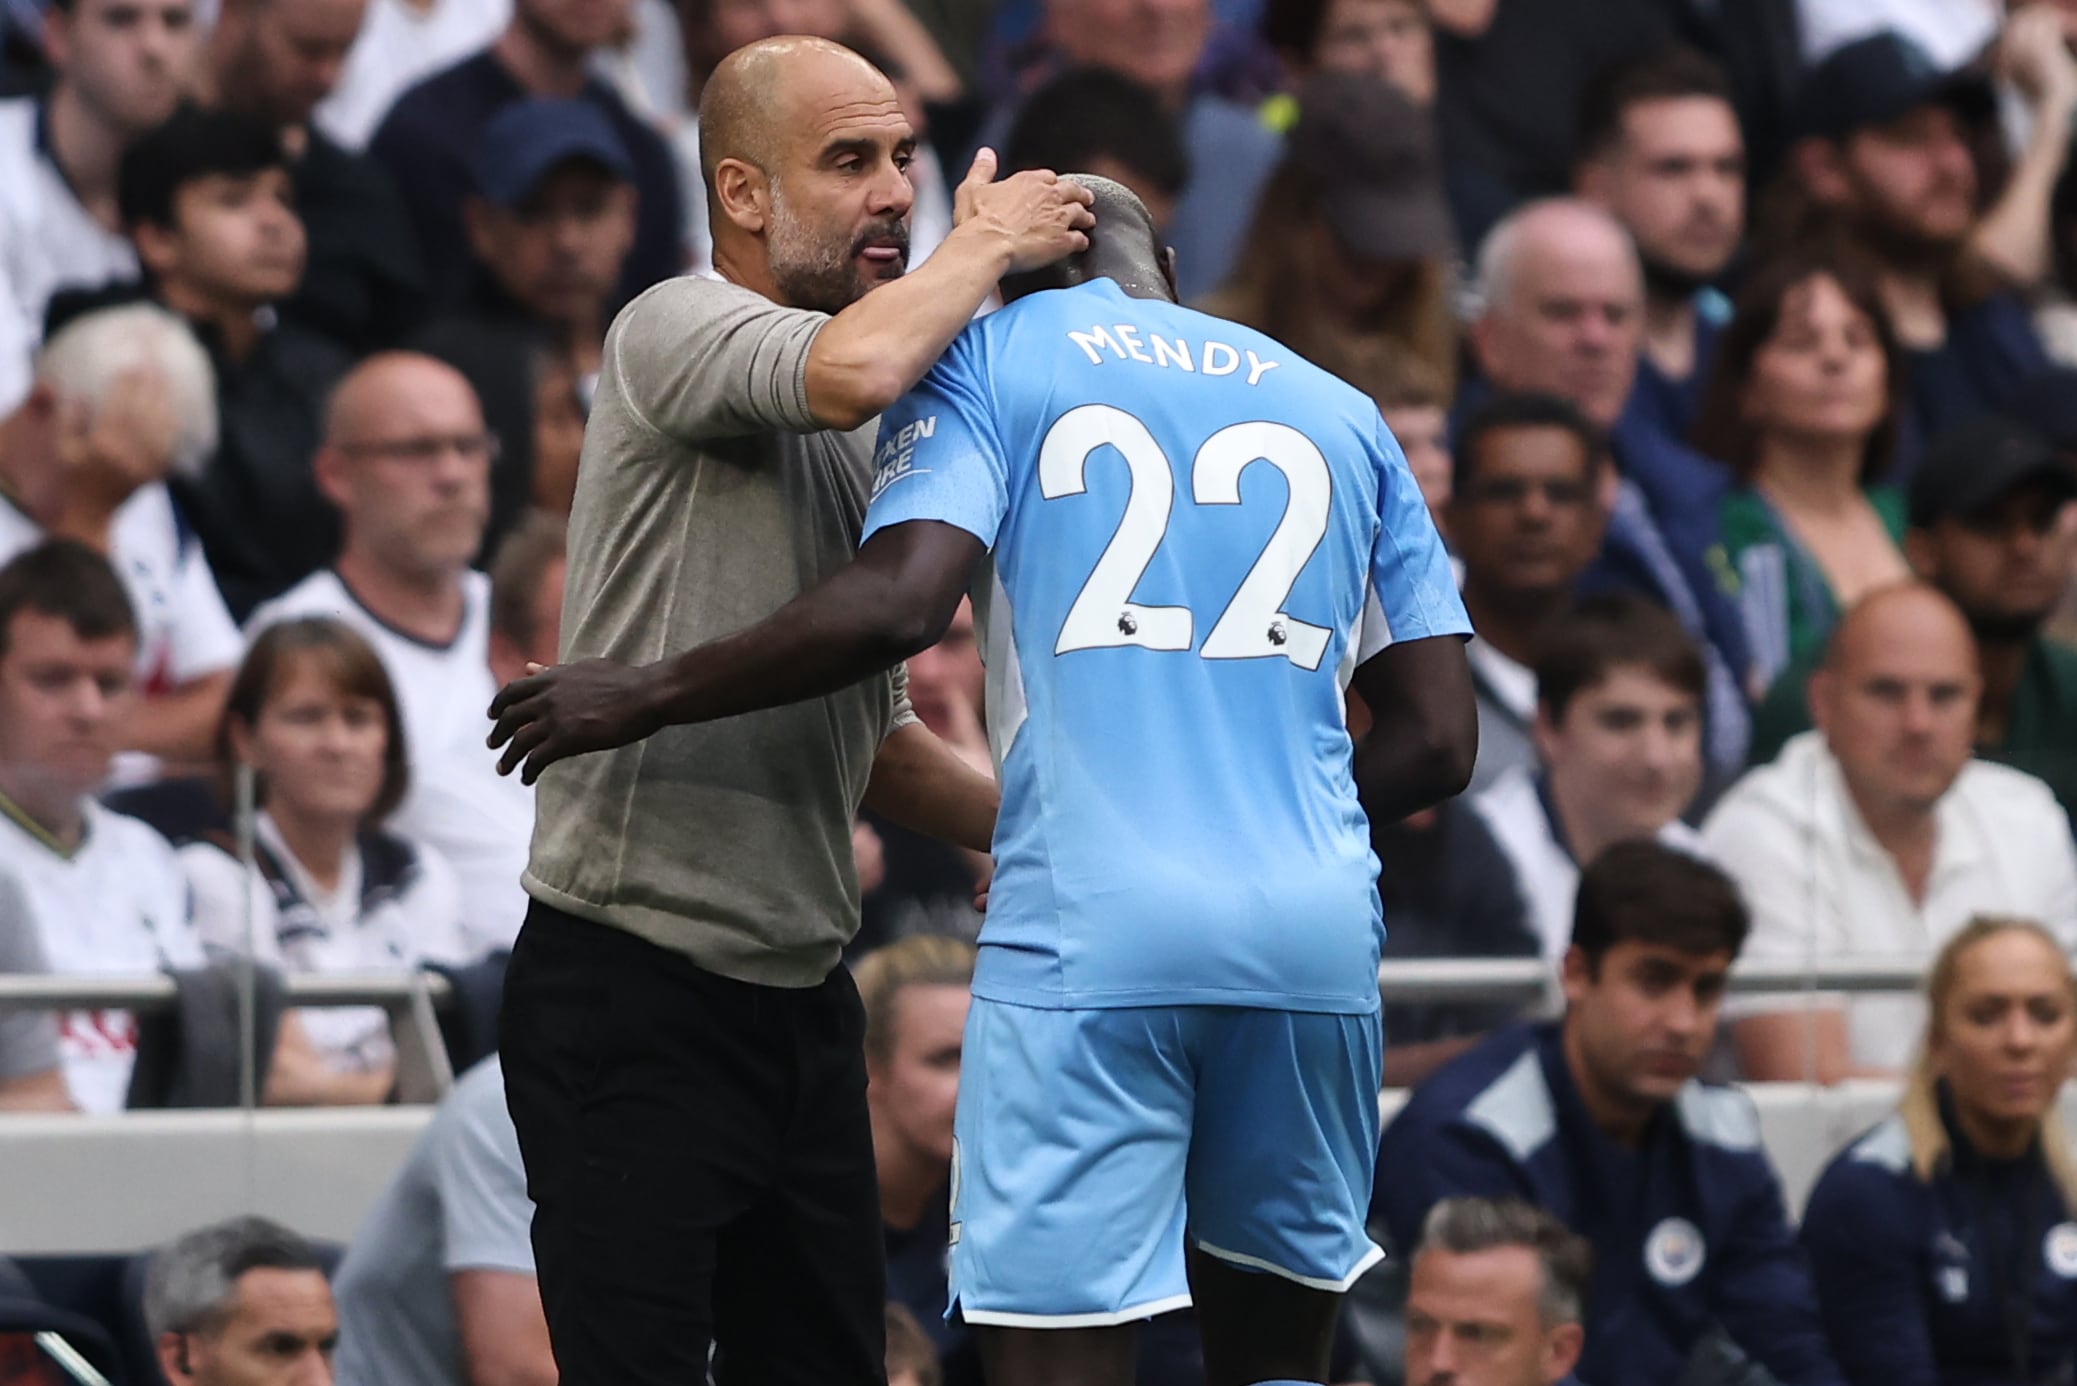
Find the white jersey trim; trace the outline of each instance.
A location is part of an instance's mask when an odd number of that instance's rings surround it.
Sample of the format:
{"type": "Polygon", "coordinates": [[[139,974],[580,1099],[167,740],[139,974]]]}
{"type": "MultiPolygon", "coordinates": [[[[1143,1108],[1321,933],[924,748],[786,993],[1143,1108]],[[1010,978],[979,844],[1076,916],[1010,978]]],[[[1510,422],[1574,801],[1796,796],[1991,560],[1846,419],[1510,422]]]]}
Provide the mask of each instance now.
{"type": "Polygon", "coordinates": [[[1369,1246],[1354,1268],[1338,1280],[1302,1275],[1268,1260],[1226,1250],[1199,1240],[1192,1243],[1201,1251],[1217,1259],[1240,1267],[1270,1274],[1312,1289],[1338,1294],[1347,1292],[1367,1271],[1384,1259],[1384,1252],[1374,1244],[1369,1246]]]}
{"type": "Polygon", "coordinates": [[[1052,1315],[1017,1313],[972,1309],[961,1303],[961,1313],[965,1323],[989,1326],[1046,1329],[1065,1329],[1107,1327],[1149,1318],[1178,1309],[1191,1307],[1192,1297],[1186,1293],[1114,1311],[1080,1314],[1052,1315]]]}

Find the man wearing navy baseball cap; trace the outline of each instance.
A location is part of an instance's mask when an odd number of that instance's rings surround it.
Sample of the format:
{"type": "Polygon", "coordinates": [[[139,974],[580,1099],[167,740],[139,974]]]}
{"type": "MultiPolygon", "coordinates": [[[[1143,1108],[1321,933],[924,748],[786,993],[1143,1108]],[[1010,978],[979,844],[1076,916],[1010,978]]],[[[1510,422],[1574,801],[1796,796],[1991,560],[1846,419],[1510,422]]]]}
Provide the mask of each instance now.
{"type": "MultiPolygon", "coordinates": [[[[1905,553],[1917,575],[1954,601],[1970,625],[1977,646],[1982,685],[1976,737],[1977,755],[2017,768],[2046,781],[2068,812],[2077,807],[2077,652],[2043,636],[2044,625],[2060,600],[2071,566],[2073,543],[2063,515],[2077,495],[2077,471],[2047,438],[2011,418],[1991,414],[1940,437],[1928,450],[1909,486],[1905,553]]],[[[1789,737],[1811,725],[1803,692],[1815,656],[1784,672],[1755,715],[1752,758],[1755,764],[1771,759],[1789,737]]]]}
{"type": "Polygon", "coordinates": [[[611,119],[589,101],[530,98],[506,106],[488,123],[474,160],[463,218],[471,251],[473,282],[463,303],[427,330],[418,346],[459,369],[473,384],[505,449],[493,480],[493,512],[486,540],[486,556],[531,503],[566,511],[582,438],[587,382],[595,376],[619,284],[636,237],[638,203],[633,162],[611,119]]]}
{"type": "MultiPolygon", "coordinates": [[[[1924,441],[2003,405],[2026,381],[2049,364],[2023,304],[2010,292],[1987,292],[1989,277],[1971,259],[1972,243],[1982,225],[1979,174],[1971,143],[1996,117],[1989,82],[1968,71],[1943,71],[1916,42],[1887,29],[1837,49],[1806,77],[1797,103],[1789,171],[1820,220],[1835,221],[1879,265],[1885,308],[1912,361],[1899,464],[1907,472],[1924,441]]],[[[1808,235],[1814,227],[1774,227],[1777,234],[1808,235]]]]}

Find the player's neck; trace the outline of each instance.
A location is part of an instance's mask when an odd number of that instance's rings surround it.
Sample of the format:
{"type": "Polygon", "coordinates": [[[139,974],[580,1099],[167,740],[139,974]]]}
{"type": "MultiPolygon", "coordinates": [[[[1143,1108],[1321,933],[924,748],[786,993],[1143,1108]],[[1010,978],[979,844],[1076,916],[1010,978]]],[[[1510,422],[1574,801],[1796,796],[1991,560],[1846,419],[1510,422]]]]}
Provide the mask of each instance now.
{"type": "Polygon", "coordinates": [[[1573,599],[1568,587],[1544,592],[1495,593],[1481,589],[1475,582],[1467,582],[1462,595],[1475,632],[1481,640],[1517,663],[1527,666],[1534,662],[1539,638],[1552,622],[1566,610],[1573,599]]]}
{"type": "Polygon", "coordinates": [[[386,625],[409,637],[434,645],[446,645],[460,633],[466,605],[461,569],[408,573],[375,561],[366,551],[349,544],[335,566],[335,572],[355,600],[386,625]]]}

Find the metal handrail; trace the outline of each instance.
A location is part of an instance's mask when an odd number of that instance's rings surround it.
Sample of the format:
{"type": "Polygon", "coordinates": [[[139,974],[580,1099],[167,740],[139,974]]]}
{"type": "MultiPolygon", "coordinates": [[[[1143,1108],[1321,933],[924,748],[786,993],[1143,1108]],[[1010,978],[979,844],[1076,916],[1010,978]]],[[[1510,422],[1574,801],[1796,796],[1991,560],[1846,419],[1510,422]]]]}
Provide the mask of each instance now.
{"type": "MultiPolygon", "coordinates": [[[[453,995],[448,979],[431,971],[282,975],[284,1004],[300,1007],[378,1006],[386,1012],[397,1053],[397,1098],[406,1103],[436,1102],[452,1086],[453,1074],[435,1010],[453,995]]],[[[122,1009],[146,1015],[171,1009],[177,1001],[177,985],[169,975],[147,974],[104,975],[0,974],[0,1014],[10,1010],[122,1009]]]]}
{"type": "MultiPolygon", "coordinates": [[[[114,975],[0,974],[0,1009],[123,1009],[149,1013],[170,1008],[178,994],[174,980],[163,973],[114,975]]],[[[402,1006],[422,991],[438,1006],[452,997],[450,981],[436,973],[371,972],[355,974],[295,974],[282,976],[286,1002],[299,1006],[402,1006]]]]}
{"type": "MultiPolygon", "coordinates": [[[[1388,960],[1379,968],[1379,988],[1385,1003],[1474,999],[1531,1000],[1546,993],[1555,983],[1555,967],[1538,958],[1388,960]]],[[[1841,956],[1812,967],[1790,962],[1755,961],[1738,964],[1731,972],[1728,989],[1740,994],[1909,992],[1919,989],[1926,966],[1925,960],[1893,955],[1841,956]]]]}

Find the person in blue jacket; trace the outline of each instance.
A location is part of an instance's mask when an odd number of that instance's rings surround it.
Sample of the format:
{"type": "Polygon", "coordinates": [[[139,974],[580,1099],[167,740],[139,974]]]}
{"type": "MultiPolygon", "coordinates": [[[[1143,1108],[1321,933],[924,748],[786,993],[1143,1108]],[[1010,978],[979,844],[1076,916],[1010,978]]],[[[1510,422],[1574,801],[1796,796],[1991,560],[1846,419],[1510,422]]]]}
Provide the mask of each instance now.
{"type": "Polygon", "coordinates": [[[1808,1270],[1785,1216],[1778,1180],[1761,1147],[1757,1113],[1745,1094],[1694,1079],[1713,1039],[1728,973],[1746,935],[1750,918],[1732,883],[1718,869],[1691,855],[1644,840],[1606,848],[1582,873],[1562,979],[1567,1005],[1562,1021],[1502,1030],[1418,1087],[1382,1137],[1372,1213],[1397,1248],[1411,1248],[1432,1205],[1458,1195],[1517,1196],[1552,1211],[1597,1248],[1584,1352],[1575,1375],[1594,1386],[1659,1386],[1685,1379],[1771,1379],[1785,1386],[1839,1386],[1843,1382],[1819,1324],[1808,1270]]]}
{"type": "Polygon", "coordinates": [[[1979,916],[1948,941],[1928,973],[1929,1027],[1896,1112],[1837,1157],[1818,1180],[1801,1231],[1813,1267],[1820,1310],[1838,1360],[1853,1386],[1961,1386],[2072,1382],[2077,1373],[2077,1165],[2056,1112],[2057,1095],[2077,1053],[2077,1006],[2068,959],[2045,928],[2030,921],[1979,916]]]}

